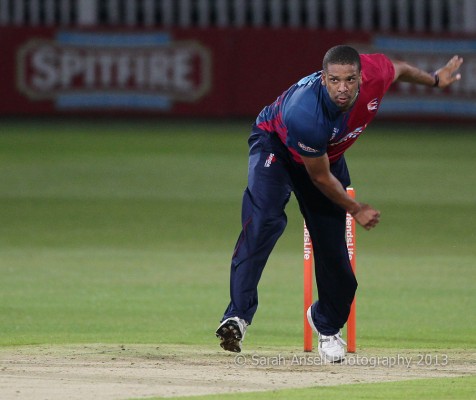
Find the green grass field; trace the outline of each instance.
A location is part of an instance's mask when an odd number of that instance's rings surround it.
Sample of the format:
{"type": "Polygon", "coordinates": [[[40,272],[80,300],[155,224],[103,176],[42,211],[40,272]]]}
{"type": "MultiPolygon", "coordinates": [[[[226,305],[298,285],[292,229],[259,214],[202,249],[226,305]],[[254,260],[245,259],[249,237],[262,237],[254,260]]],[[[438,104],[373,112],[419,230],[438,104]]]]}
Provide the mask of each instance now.
{"type": "MultiPolygon", "coordinates": [[[[0,347],[36,344],[123,343],[217,346],[214,331],[228,301],[228,264],[240,227],[240,202],[246,179],[248,122],[70,120],[53,122],[39,119],[28,122],[1,121],[0,139],[0,347]],[[185,320],[194,329],[182,329],[185,320]]],[[[397,127],[373,125],[346,156],[358,198],[382,210],[382,223],[370,233],[359,228],[357,237],[358,299],[357,347],[369,349],[475,350],[476,232],[476,131],[467,128],[397,127]]],[[[288,227],[269,260],[260,285],[260,307],[245,342],[246,348],[302,349],[302,220],[294,198],[288,206],[288,227]]],[[[451,392],[453,396],[425,398],[473,398],[475,377],[361,385],[352,396],[348,385],[321,389],[326,398],[395,398],[421,399],[429,387],[451,392]]],[[[226,395],[234,399],[263,398],[311,399],[311,388],[293,391],[264,392],[259,395],[226,395]]]]}

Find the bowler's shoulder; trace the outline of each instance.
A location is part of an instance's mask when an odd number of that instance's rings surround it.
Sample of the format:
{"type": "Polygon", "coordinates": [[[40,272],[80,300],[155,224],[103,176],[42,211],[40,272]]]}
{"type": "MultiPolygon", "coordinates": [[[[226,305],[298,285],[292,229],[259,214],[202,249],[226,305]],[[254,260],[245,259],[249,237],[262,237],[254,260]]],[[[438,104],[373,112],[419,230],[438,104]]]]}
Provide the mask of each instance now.
{"type": "Polygon", "coordinates": [[[284,109],[283,118],[288,130],[295,131],[313,131],[318,117],[319,108],[318,105],[318,94],[314,88],[308,87],[302,87],[295,92],[284,109]]]}
{"type": "Polygon", "coordinates": [[[362,66],[362,69],[367,68],[379,68],[392,66],[393,68],[393,63],[390,58],[386,55],[382,53],[372,53],[370,54],[360,54],[360,58],[362,66]]]}
{"type": "Polygon", "coordinates": [[[371,54],[360,54],[361,64],[362,70],[362,74],[364,81],[384,81],[386,87],[393,82],[395,75],[395,68],[393,63],[390,58],[386,55],[381,53],[373,53],[371,54]]]}

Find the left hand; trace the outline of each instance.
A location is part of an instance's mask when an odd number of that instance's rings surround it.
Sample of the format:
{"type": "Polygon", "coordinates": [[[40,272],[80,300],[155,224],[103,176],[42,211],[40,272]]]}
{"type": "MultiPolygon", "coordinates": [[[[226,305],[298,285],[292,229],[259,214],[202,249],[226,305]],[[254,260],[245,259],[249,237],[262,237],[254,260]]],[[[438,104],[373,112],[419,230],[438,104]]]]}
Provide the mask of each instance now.
{"type": "Polygon", "coordinates": [[[353,214],[352,215],[355,220],[362,226],[367,230],[369,230],[373,228],[379,223],[380,219],[380,211],[376,210],[367,204],[360,203],[360,210],[353,214]]]}
{"type": "Polygon", "coordinates": [[[456,55],[451,58],[445,66],[435,71],[439,78],[439,82],[438,87],[440,88],[444,88],[448,86],[454,82],[461,79],[461,73],[456,73],[459,69],[463,62],[463,58],[456,55]]]}

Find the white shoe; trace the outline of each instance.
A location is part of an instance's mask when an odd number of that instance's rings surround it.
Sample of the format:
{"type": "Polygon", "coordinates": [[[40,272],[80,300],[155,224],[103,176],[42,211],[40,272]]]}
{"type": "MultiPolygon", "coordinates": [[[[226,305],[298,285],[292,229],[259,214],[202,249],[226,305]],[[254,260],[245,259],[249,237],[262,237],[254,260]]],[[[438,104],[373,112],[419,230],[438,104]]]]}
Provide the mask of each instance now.
{"type": "Polygon", "coordinates": [[[220,346],[225,350],[233,352],[241,352],[241,348],[242,342],[244,338],[248,324],[246,321],[237,317],[232,317],[223,321],[220,325],[216,331],[216,335],[220,340],[220,346]]]}
{"type": "Polygon", "coordinates": [[[307,318],[310,325],[318,336],[318,351],[321,358],[331,362],[340,362],[344,360],[345,356],[345,346],[348,344],[341,338],[341,332],[339,332],[334,335],[327,336],[320,333],[314,324],[312,317],[311,310],[310,306],[307,311],[307,318]]]}
{"type": "Polygon", "coordinates": [[[319,334],[318,341],[319,341],[318,348],[319,355],[327,360],[331,362],[340,362],[344,360],[345,356],[345,346],[348,344],[341,338],[341,332],[338,332],[337,334],[330,336],[319,334]]]}

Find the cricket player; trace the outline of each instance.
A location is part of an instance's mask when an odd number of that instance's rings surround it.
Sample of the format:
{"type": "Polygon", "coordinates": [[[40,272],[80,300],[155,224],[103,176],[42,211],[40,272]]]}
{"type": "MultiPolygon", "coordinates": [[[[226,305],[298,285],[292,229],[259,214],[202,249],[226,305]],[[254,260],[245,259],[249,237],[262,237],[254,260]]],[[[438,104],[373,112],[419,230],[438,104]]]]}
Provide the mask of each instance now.
{"type": "Polygon", "coordinates": [[[315,273],[319,299],[307,310],[307,317],[318,337],[318,350],[321,357],[331,362],[341,362],[345,356],[345,343],[339,332],[347,320],[357,286],[357,282],[350,265],[345,238],[346,211],[350,213],[357,222],[368,231],[380,221],[380,212],[371,206],[352,199],[345,191],[351,180],[343,153],[355,142],[375,116],[388,89],[394,81],[409,82],[442,89],[462,78],[458,70],[464,60],[455,55],[446,65],[432,73],[426,72],[403,61],[392,60],[382,54],[360,54],[351,46],[339,45],[328,50],[323,59],[323,69],[301,79],[278,97],[276,101],[262,110],[256,120],[249,138],[249,160],[248,185],[244,193],[242,205],[242,230],[235,247],[231,263],[230,294],[231,300],[216,332],[222,349],[240,353],[247,326],[251,324],[258,305],[257,286],[270,253],[286,227],[287,219],[284,209],[293,191],[310,234],[315,252],[315,273]]]}

